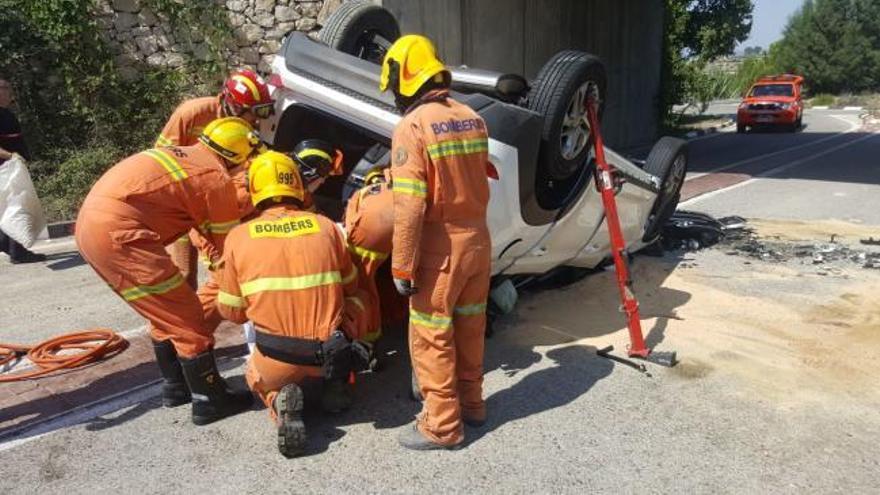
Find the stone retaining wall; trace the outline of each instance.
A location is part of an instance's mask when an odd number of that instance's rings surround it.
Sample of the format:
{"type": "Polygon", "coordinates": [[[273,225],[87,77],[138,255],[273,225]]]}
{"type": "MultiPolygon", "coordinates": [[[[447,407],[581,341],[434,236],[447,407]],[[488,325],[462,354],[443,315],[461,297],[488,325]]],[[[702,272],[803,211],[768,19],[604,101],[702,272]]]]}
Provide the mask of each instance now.
{"type": "MultiPolygon", "coordinates": [[[[179,68],[185,66],[190,59],[207,60],[211,58],[210,46],[206,43],[204,28],[199,26],[174,27],[167,17],[150,9],[147,2],[139,0],[97,0],[97,18],[106,40],[115,52],[115,61],[123,77],[133,78],[138,76],[137,66],[144,63],[156,67],[179,68]]],[[[222,49],[222,57],[230,68],[249,67],[265,72],[280,47],[282,37],[291,30],[316,32],[327,17],[343,0],[213,0],[216,7],[223,10],[230,31],[222,49]]],[[[173,0],[179,3],[188,0],[173,0]]]]}

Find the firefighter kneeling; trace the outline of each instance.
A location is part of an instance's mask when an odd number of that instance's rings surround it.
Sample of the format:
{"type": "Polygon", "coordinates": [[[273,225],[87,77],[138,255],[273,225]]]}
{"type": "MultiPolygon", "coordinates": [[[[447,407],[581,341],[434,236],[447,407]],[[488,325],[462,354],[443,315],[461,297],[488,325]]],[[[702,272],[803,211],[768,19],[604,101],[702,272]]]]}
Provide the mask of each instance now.
{"type": "Polygon", "coordinates": [[[319,214],[301,210],[305,194],[300,175],[292,159],[281,153],[268,150],[251,163],[249,185],[253,202],[259,213],[256,218],[233,229],[227,240],[218,303],[221,314],[231,321],[242,323],[250,319],[256,326],[256,348],[248,363],[247,384],[265,403],[278,427],[278,446],[283,456],[292,457],[302,453],[306,443],[306,435],[302,415],[304,400],[302,385],[309,379],[323,379],[322,408],[328,412],[337,412],[350,407],[351,398],[347,379],[352,370],[360,367],[369,360],[369,351],[365,344],[351,341],[351,337],[358,334],[365,323],[367,309],[357,287],[357,271],[351,260],[341,231],[331,220],[319,214]]]}

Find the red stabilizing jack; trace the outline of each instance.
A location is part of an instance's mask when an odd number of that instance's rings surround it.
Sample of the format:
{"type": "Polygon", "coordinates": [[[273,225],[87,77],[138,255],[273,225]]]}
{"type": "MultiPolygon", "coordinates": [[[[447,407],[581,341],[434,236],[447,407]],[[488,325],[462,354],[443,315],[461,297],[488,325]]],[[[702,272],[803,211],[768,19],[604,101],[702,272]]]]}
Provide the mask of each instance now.
{"type": "Polygon", "coordinates": [[[591,136],[595,150],[596,171],[595,176],[597,188],[601,192],[608,228],[621,302],[621,308],[626,316],[631,345],[628,351],[629,356],[643,359],[658,358],[649,360],[668,366],[675,365],[675,353],[660,353],[652,357],[652,350],[647,348],[643,336],[640,321],[639,304],[632,290],[632,283],[626,258],[626,244],[620,225],[615,196],[616,181],[613,168],[607,162],[598,118],[597,109],[592,97],[589,97],[586,104],[591,136]]]}

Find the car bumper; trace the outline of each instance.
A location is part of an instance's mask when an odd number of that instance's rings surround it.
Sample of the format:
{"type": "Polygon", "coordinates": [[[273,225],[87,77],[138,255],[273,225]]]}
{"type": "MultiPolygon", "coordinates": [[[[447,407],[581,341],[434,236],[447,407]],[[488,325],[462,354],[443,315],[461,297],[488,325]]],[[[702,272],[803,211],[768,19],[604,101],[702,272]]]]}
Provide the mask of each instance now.
{"type": "Polygon", "coordinates": [[[770,110],[761,110],[757,111],[751,110],[739,110],[737,114],[737,124],[749,126],[766,125],[775,125],[794,124],[797,119],[797,110],[780,110],[776,111],[770,110]]]}

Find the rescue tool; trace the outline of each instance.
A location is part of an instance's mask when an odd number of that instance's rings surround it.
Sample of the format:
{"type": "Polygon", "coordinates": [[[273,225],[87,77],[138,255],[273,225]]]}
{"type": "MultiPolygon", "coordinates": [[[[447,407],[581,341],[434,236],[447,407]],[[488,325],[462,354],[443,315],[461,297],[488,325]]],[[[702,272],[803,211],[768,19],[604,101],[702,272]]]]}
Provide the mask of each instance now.
{"type": "MultiPolygon", "coordinates": [[[[626,314],[627,324],[631,344],[628,350],[629,357],[643,359],[664,366],[671,367],[676,364],[676,353],[654,351],[646,346],[641,327],[638,301],[633,291],[633,284],[628,267],[626,245],[620,224],[615,196],[619,180],[613,168],[606,160],[598,116],[598,108],[593,97],[589,96],[586,102],[587,117],[590,125],[589,131],[595,151],[595,179],[597,188],[601,193],[611,245],[612,255],[615,267],[617,283],[621,300],[621,311],[626,314]]],[[[609,353],[611,349],[606,348],[597,352],[600,356],[616,360],[609,353]]]]}

